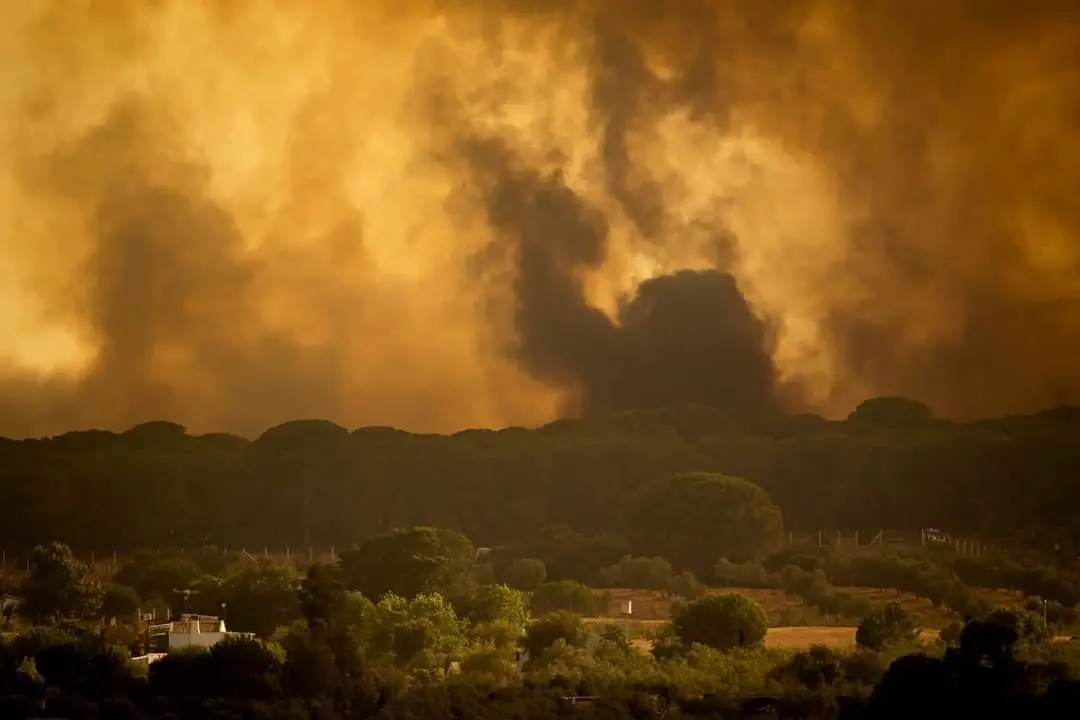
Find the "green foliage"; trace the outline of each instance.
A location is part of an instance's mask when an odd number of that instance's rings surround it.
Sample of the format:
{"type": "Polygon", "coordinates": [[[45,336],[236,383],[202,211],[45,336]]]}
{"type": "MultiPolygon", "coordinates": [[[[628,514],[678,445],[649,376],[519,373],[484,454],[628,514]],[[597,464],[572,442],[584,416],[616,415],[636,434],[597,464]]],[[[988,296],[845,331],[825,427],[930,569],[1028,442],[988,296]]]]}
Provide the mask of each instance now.
{"type": "Polygon", "coordinates": [[[665,557],[676,567],[700,574],[710,573],[718,558],[727,557],[739,562],[760,558],[779,548],[784,540],[782,514],[765,491],[756,485],[740,478],[708,473],[693,473],[675,476],[646,488],[636,500],[630,514],[628,527],[635,547],[642,554],[665,557]]]}
{"type": "Polygon", "coordinates": [[[1015,634],[1018,643],[1028,647],[1044,643],[1052,637],[1047,625],[1040,613],[1027,610],[996,610],[985,619],[987,623],[1008,629],[1015,634]]]}
{"type": "Polygon", "coordinates": [[[501,623],[513,628],[523,628],[529,617],[529,610],[523,593],[504,585],[486,585],[478,588],[475,597],[468,604],[469,609],[468,618],[472,623],[501,623]]]}
{"type": "Polygon", "coordinates": [[[704,596],[708,592],[708,588],[703,583],[699,582],[693,574],[687,570],[672,577],[668,584],[667,591],[676,596],[688,600],[695,600],[704,596]]]}
{"type": "Polygon", "coordinates": [[[403,667],[420,664],[426,667],[445,666],[445,662],[452,658],[459,657],[465,646],[465,623],[458,618],[452,605],[438,594],[422,593],[410,599],[388,594],[376,604],[371,633],[371,650],[377,655],[389,655],[396,664],[403,667]]]}
{"type": "Polygon", "coordinates": [[[940,630],[939,639],[942,644],[948,647],[954,647],[958,645],[960,641],[961,633],[964,627],[963,623],[959,621],[953,621],[940,630]]]}
{"type": "Polygon", "coordinates": [[[301,615],[310,627],[320,624],[331,627],[346,624],[344,617],[350,606],[350,594],[340,579],[338,570],[335,566],[316,564],[310,567],[300,585],[298,599],[301,615]]]}
{"type": "Polygon", "coordinates": [[[29,573],[22,583],[21,592],[23,599],[22,611],[29,617],[41,620],[49,616],[59,619],[90,616],[97,612],[101,599],[101,588],[92,581],[89,568],[75,558],[68,546],[54,542],[48,545],[35,548],[30,559],[29,573]]]}
{"type": "Polygon", "coordinates": [[[181,591],[197,587],[204,574],[190,556],[175,552],[157,553],[146,551],[138,551],[133,559],[120,568],[113,578],[114,582],[134,588],[141,599],[161,598],[178,609],[182,606],[179,597],[181,591]]]}
{"type": "Polygon", "coordinates": [[[471,596],[473,590],[476,550],[466,537],[455,531],[426,527],[416,527],[407,530],[399,529],[367,539],[357,547],[342,552],[340,558],[341,576],[347,587],[361,592],[369,598],[378,599],[390,593],[410,598],[423,593],[439,593],[451,598],[471,596]]]}
{"type": "Polygon", "coordinates": [[[269,561],[264,561],[252,564],[226,580],[219,591],[219,596],[226,605],[229,628],[236,631],[254,633],[264,638],[269,637],[277,627],[289,624],[301,616],[297,593],[300,580],[293,566],[269,561]]]}
{"type": "Polygon", "coordinates": [[[519,558],[512,561],[503,572],[504,581],[510,587],[525,592],[533,592],[547,579],[547,570],[543,562],[537,558],[519,558]]]}
{"type": "Polygon", "coordinates": [[[626,554],[628,549],[624,541],[610,535],[585,535],[564,526],[546,526],[532,536],[517,544],[512,550],[515,557],[536,558],[543,562],[546,570],[546,580],[553,581],[571,579],[588,582],[599,569],[615,563],[626,554]]]}
{"type": "Polygon", "coordinates": [[[881,429],[916,429],[932,423],[934,419],[932,410],[924,403],[901,397],[877,397],[862,402],[848,417],[848,423],[854,426],[881,429]]]}
{"type": "Polygon", "coordinates": [[[856,644],[874,650],[882,650],[891,645],[899,642],[914,640],[919,632],[917,619],[908,612],[897,602],[889,602],[867,615],[859,625],[856,634],[856,644]]]}
{"type": "Polygon", "coordinates": [[[754,588],[769,587],[771,582],[769,572],[760,564],[751,562],[738,564],[730,561],[726,558],[721,558],[712,568],[714,580],[721,585],[754,588]]]}
{"type": "Polygon", "coordinates": [[[601,570],[599,575],[601,587],[619,587],[659,591],[663,591],[670,585],[673,574],[672,566],[666,559],[658,557],[649,558],[643,557],[633,557],[627,554],[617,564],[601,570]]]}
{"type": "Polygon", "coordinates": [[[114,582],[104,584],[100,609],[101,615],[107,619],[131,620],[140,609],[141,600],[134,588],[114,582]]]}
{"type": "Polygon", "coordinates": [[[538,618],[527,627],[525,636],[522,640],[522,646],[531,658],[538,658],[545,651],[561,641],[570,647],[584,647],[588,636],[588,631],[581,615],[568,611],[555,611],[538,618]]]}
{"type": "Polygon", "coordinates": [[[531,612],[536,615],[542,615],[557,611],[564,610],[586,616],[595,616],[600,608],[600,602],[595,592],[581,583],[568,580],[544,583],[533,593],[530,599],[531,612]]]}
{"type": "Polygon", "coordinates": [[[719,650],[753,647],[763,642],[767,631],[768,619],[764,609],[756,602],[740,594],[714,594],[685,604],[675,613],[672,623],[675,634],[684,645],[699,644],[719,650]]]}

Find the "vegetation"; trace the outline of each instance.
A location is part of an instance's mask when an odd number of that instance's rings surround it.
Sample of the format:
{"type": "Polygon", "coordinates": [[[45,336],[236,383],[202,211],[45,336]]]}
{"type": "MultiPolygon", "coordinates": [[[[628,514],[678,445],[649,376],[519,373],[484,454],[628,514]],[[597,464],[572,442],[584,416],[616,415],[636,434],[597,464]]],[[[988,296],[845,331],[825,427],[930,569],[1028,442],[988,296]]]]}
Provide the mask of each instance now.
{"type": "Polygon", "coordinates": [[[755,647],[764,641],[768,622],[766,614],[760,605],[739,594],[718,594],[704,597],[686,604],[674,616],[672,625],[675,636],[686,646],[697,644],[720,650],[755,647]]]}
{"type": "Polygon", "coordinates": [[[1080,528],[1067,511],[1076,491],[1065,469],[1079,460],[1078,414],[1067,411],[964,425],[935,420],[925,407],[895,398],[865,402],[843,423],[804,418],[740,426],[709,408],[670,409],[555,423],[539,430],[472,431],[442,438],[371,428],[351,432],[323,421],[286,422],[253,442],[221,435],[194,437],[170,423],[151,423],[124,433],[72,433],[48,440],[0,441],[0,504],[25,509],[0,525],[6,561],[0,571],[0,716],[252,718],[654,716],[671,703],[677,716],[740,716],[746,703],[767,694],[781,716],[863,718],[946,716],[1072,716],[1080,693],[1080,650],[1056,637],[1074,631],[1080,597],[1074,540],[1080,528]],[[931,525],[981,537],[978,555],[945,545],[845,547],[793,543],[789,531],[931,525]],[[255,636],[231,637],[203,651],[174,651],[149,664],[146,624],[186,611],[223,616],[230,630],[255,636]],[[777,643],[778,625],[828,624],[847,640],[831,648],[777,643]],[[255,551],[273,540],[294,546],[286,557],[255,551]],[[309,552],[313,544],[337,548],[323,562],[309,552]],[[1024,469],[1023,493],[1006,470],[1024,469]],[[783,600],[780,610],[755,601],[766,596],[783,600]],[[614,620],[634,597],[633,616],[614,620]]]}
{"type": "Polygon", "coordinates": [[[881,650],[891,645],[904,641],[912,641],[917,637],[919,630],[916,619],[897,602],[890,602],[868,614],[858,626],[855,639],[858,645],[875,650],[881,650]]]}
{"type": "MultiPolygon", "coordinates": [[[[1080,695],[1080,652],[1071,644],[1053,643],[1041,615],[1027,610],[998,611],[956,628],[941,644],[912,645],[916,620],[892,602],[872,610],[857,630],[861,649],[841,651],[816,646],[790,652],[761,647],[767,632],[765,610],[741,593],[713,593],[681,604],[649,654],[634,646],[621,625],[592,626],[578,613],[560,608],[530,620],[524,593],[504,585],[478,585],[455,600],[414,583],[415,593],[368,598],[348,581],[346,552],[337,563],[312,565],[302,575],[280,563],[233,556],[214,576],[189,573],[212,599],[187,598],[193,605],[212,603],[225,596],[238,609],[237,626],[261,627],[260,638],[229,637],[204,650],[177,650],[148,666],[133,661],[142,635],[137,617],[106,625],[95,622],[110,604],[127,612],[136,590],[111,580],[100,604],[72,603],[59,610],[64,599],[89,597],[97,586],[65,547],[57,542],[34,553],[43,560],[13,590],[53,611],[46,626],[16,614],[0,644],[0,716],[267,718],[522,717],[650,717],[671,704],[679,717],[741,717],[766,702],[782,717],[812,718],[928,717],[946,707],[947,716],[1070,716],[1080,695]]],[[[160,595],[174,577],[161,568],[182,568],[210,555],[139,555],[117,573],[160,595]]],[[[572,580],[542,584],[554,598],[594,591],[572,580]]],[[[440,537],[420,528],[393,534],[394,538],[440,537]]],[[[399,548],[382,540],[374,545],[396,558],[399,548]]],[[[824,572],[797,570],[813,579],[824,572]]]]}
{"type": "MultiPolygon", "coordinates": [[[[255,441],[219,434],[192,436],[173,423],[147,423],[126,432],[82,431],[44,439],[0,440],[1,506],[20,509],[0,524],[0,544],[11,562],[59,536],[81,556],[131,553],[140,548],[215,546],[259,550],[269,544],[305,555],[307,546],[342,548],[395,527],[430,526],[458,530],[480,546],[497,548],[558,524],[591,538],[609,535],[637,538],[629,522],[645,489],[681,473],[705,472],[750,480],[781,512],[785,527],[796,532],[895,529],[935,526],[997,544],[1017,543],[1073,561],[1080,520],[1071,510],[1080,498],[1071,469],[1080,464],[1080,411],[1064,410],[969,423],[929,419],[903,402],[866,403],[845,422],[803,416],[739,425],[715,408],[693,406],[560,421],[539,429],[471,430],[450,436],[416,435],[387,428],[344,429],[323,421],[293,421],[269,430],[255,441]]],[[[719,556],[743,562],[743,548],[723,549],[704,568],[653,544],[657,537],[646,533],[641,548],[603,541],[590,548],[592,568],[609,567],[625,555],[667,558],[677,571],[688,570],[705,580],[719,556]]],[[[708,506],[681,509],[674,495],[664,506],[644,509],[649,521],[688,532],[698,531],[678,511],[709,512],[708,506]]],[[[548,580],[566,579],[577,557],[531,555],[544,561],[548,580]]]]}

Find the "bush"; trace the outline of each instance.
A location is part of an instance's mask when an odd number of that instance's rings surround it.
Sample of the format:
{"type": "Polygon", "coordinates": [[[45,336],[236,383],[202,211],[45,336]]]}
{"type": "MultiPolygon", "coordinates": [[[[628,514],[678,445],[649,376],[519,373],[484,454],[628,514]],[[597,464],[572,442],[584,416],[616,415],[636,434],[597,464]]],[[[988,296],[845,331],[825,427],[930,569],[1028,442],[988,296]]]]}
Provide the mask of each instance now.
{"type": "Polygon", "coordinates": [[[531,597],[531,610],[536,616],[564,610],[586,616],[592,616],[596,614],[600,603],[596,595],[590,588],[576,581],[565,580],[545,583],[538,587],[531,597]]]}
{"type": "Polygon", "coordinates": [[[768,622],[767,616],[761,605],[743,595],[733,594],[718,594],[704,597],[686,604],[673,617],[673,628],[676,635],[685,646],[697,643],[721,650],[759,645],[765,638],[768,622]]]}
{"type": "Polygon", "coordinates": [[[890,602],[873,611],[859,624],[856,634],[856,644],[874,650],[881,650],[899,641],[914,639],[918,633],[917,620],[897,602],[890,602]]]}
{"type": "Polygon", "coordinates": [[[472,623],[504,623],[512,627],[523,627],[528,619],[528,609],[522,592],[503,585],[487,585],[479,587],[476,594],[467,604],[464,614],[472,623]]]}
{"type": "Polygon", "coordinates": [[[706,595],[709,589],[702,583],[688,570],[670,579],[667,589],[669,593],[688,600],[696,600],[706,595]]]}
{"type": "Polygon", "coordinates": [[[117,583],[107,583],[104,587],[100,612],[105,619],[132,619],[136,614],[141,604],[141,600],[134,588],[117,583]]]}
{"type": "Polygon", "coordinates": [[[953,621],[947,625],[940,631],[939,638],[942,644],[948,647],[955,647],[959,645],[961,634],[964,628],[964,623],[957,621],[953,621]]]}
{"type": "Polygon", "coordinates": [[[510,587],[525,592],[533,592],[543,584],[547,577],[547,570],[544,562],[536,558],[519,558],[509,564],[503,574],[504,582],[510,587]]]}
{"type": "Polygon", "coordinates": [[[1007,610],[999,610],[990,614],[986,620],[988,624],[1006,628],[1014,632],[1019,643],[1027,646],[1040,644],[1050,639],[1050,632],[1041,614],[1028,610],[1015,611],[1007,610]]]}
{"type": "Polygon", "coordinates": [[[616,564],[600,571],[600,581],[604,587],[624,587],[628,588],[661,591],[667,588],[674,573],[671,564],[663,558],[632,557],[627,555],[616,564]]]}
{"type": "Polygon", "coordinates": [[[582,617],[574,613],[566,611],[558,611],[545,615],[530,624],[522,641],[522,646],[529,654],[531,658],[537,658],[544,651],[554,645],[557,641],[562,640],[570,647],[583,647],[589,635],[582,617]]]}
{"type": "Polygon", "coordinates": [[[713,566],[713,577],[720,585],[754,588],[766,587],[768,583],[769,573],[763,566],[755,563],[746,563],[738,564],[730,562],[727,558],[722,558],[713,566]]]}

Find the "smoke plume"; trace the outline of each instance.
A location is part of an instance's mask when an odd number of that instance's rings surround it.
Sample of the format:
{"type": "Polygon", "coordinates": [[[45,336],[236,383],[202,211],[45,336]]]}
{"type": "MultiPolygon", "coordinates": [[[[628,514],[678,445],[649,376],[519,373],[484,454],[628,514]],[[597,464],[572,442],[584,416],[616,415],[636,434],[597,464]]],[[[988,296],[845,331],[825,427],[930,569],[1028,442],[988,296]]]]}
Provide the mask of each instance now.
{"type": "Polygon", "coordinates": [[[292,417],[320,416],[350,427],[375,423],[425,431],[544,422],[559,415],[694,401],[718,404],[740,418],[784,409],[840,415],[869,395],[909,395],[959,419],[1080,401],[1080,10],[1070,0],[960,0],[771,2],[553,0],[279,3],[180,0],[76,4],[38,0],[0,9],[0,206],[7,221],[0,243],[0,434],[37,435],[90,426],[117,428],[163,417],[194,429],[252,433],[292,417]]]}

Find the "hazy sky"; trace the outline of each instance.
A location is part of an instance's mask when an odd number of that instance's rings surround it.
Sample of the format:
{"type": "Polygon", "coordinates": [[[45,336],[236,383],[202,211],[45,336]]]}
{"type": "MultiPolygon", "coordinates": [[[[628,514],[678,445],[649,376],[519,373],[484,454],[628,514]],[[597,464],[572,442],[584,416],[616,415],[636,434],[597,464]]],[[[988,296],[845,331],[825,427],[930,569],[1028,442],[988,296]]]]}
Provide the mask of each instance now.
{"type": "Polygon", "coordinates": [[[377,423],[427,431],[543,422],[564,414],[703,399],[746,415],[778,408],[842,415],[868,395],[901,394],[922,399],[949,416],[972,417],[1080,401],[1080,31],[1076,0],[848,0],[769,1],[521,0],[258,2],[251,0],[21,1],[0,8],[0,407],[0,434],[23,435],[169,419],[196,429],[250,433],[294,417],[323,417],[350,427],[377,423]]]}

